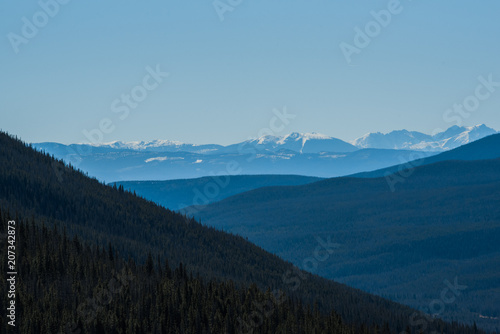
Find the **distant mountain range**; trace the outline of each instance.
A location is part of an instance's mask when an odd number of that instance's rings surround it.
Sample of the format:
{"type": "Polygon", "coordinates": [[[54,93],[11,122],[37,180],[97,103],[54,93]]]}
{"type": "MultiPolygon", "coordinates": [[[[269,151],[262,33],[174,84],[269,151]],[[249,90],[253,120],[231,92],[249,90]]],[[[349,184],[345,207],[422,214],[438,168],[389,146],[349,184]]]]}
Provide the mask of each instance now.
{"type": "Polygon", "coordinates": [[[383,134],[377,133],[364,136],[348,143],[339,139],[314,133],[294,133],[284,136],[265,136],[226,146],[211,144],[203,145],[187,144],[175,141],[163,140],[132,142],[116,142],[101,144],[80,144],[66,145],[55,143],[44,143],[32,144],[35,148],[53,155],[101,180],[108,182],[131,180],[168,180],[209,176],[215,174],[247,174],[251,175],[272,174],[304,175],[319,177],[333,177],[375,170],[429,156],[482,138],[496,132],[483,124],[473,127],[452,127],[445,131],[432,136],[404,130],[383,134]]]}
{"type": "MultiPolygon", "coordinates": [[[[278,152],[282,150],[288,150],[300,153],[344,152],[351,152],[365,148],[411,150],[436,151],[443,151],[455,148],[496,133],[498,131],[481,124],[470,127],[453,126],[445,131],[430,135],[415,131],[401,130],[395,131],[385,134],[379,132],[367,134],[348,143],[340,139],[316,133],[300,133],[296,132],[283,136],[266,135],[256,139],[251,139],[243,142],[225,146],[214,144],[201,145],[181,143],[177,141],[163,140],[126,142],[118,141],[93,145],[91,146],[115,149],[121,149],[152,152],[187,152],[205,154],[230,153],[239,153],[242,148],[253,147],[260,151],[266,150],[273,152],[278,152]]],[[[40,145],[49,143],[41,143],[40,145]]]]}
{"type": "Polygon", "coordinates": [[[420,132],[403,130],[390,132],[386,134],[379,133],[370,133],[351,142],[356,148],[373,148],[396,149],[434,151],[444,151],[456,148],[493,134],[497,133],[497,131],[483,124],[470,127],[465,127],[453,126],[443,132],[440,132],[434,135],[428,135],[420,132]]]}
{"type": "Polygon", "coordinates": [[[204,145],[188,144],[176,141],[168,140],[154,140],[152,141],[138,141],[128,142],[116,141],[108,143],[89,145],[94,147],[118,150],[128,150],[144,152],[186,152],[204,154],[208,154],[217,152],[225,147],[225,146],[213,144],[204,145]]]}
{"type": "Polygon", "coordinates": [[[253,147],[260,151],[266,150],[272,152],[277,152],[287,150],[302,153],[342,152],[343,153],[356,151],[358,148],[342,140],[324,135],[315,133],[300,133],[294,132],[284,136],[274,136],[268,135],[255,139],[251,139],[244,142],[228,146],[227,149],[237,152],[240,147],[253,147]]]}
{"type": "MultiPolygon", "coordinates": [[[[122,185],[127,190],[135,192],[139,195],[172,210],[179,210],[186,207],[196,205],[204,205],[219,201],[232,196],[262,187],[281,186],[293,186],[311,183],[322,180],[321,178],[292,175],[252,175],[212,176],[190,179],[181,179],[162,181],[124,181],[116,182],[117,185],[122,185]]],[[[396,177],[392,178],[396,188],[399,182],[397,177],[400,170],[421,166],[443,161],[454,160],[486,160],[500,157],[500,144],[498,136],[489,136],[483,139],[464,146],[435,155],[407,162],[402,165],[397,165],[369,172],[358,173],[350,176],[362,178],[377,178],[396,173],[396,177]]],[[[367,150],[360,151],[347,154],[351,159],[360,154],[359,161],[371,151],[377,152],[379,154],[384,151],[391,153],[395,150],[367,150]]]]}
{"type": "Polygon", "coordinates": [[[444,161],[457,160],[465,161],[476,160],[486,160],[500,158],[500,135],[492,135],[482,139],[460,147],[456,149],[451,150],[432,156],[412,161],[401,165],[397,165],[374,171],[355,174],[350,176],[365,178],[370,178],[381,177],[400,172],[402,170],[444,161]]]}
{"type": "Polygon", "coordinates": [[[427,157],[436,153],[396,150],[365,149],[344,153],[301,153],[290,151],[271,152],[267,150],[257,151],[252,147],[243,148],[242,153],[229,153],[207,154],[184,152],[153,152],[99,147],[91,148],[75,145],[50,144],[50,145],[35,145],[35,147],[69,163],[94,177],[106,182],[126,181],[133,180],[139,181],[189,179],[217,175],[260,175],[264,174],[287,175],[300,175],[318,177],[332,177],[374,170],[413,160],[418,157],[427,157]]]}

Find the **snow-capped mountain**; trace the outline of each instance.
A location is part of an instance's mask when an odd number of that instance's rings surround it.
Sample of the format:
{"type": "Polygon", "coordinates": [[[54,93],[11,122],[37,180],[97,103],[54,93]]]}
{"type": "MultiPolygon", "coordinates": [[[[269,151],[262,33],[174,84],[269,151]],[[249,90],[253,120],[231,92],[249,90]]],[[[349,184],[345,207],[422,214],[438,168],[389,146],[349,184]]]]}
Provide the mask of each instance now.
{"type": "Polygon", "coordinates": [[[234,154],[244,155],[259,152],[276,153],[290,151],[301,154],[340,153],[346,153],[368,148],[379,149],[406,150],[440,152],[455,148],[496,133],[494,129],[483,124],[470,127],[453,126],[445,131],[432,135],[414,131],[400,130],[384,134],[379,132],[367,134],[349,143],[336,138],[316,133],[300,133],[296,132],[283,136],[266,135],[258,138],[226,146],[214,144],[198,145],[169,140],[137,141],[128,142],[116,141],[107,143],[91,144],[73,144],[68,146],[56,143],[39,143],[33,145],[40,149],[60,156],[65,155],[76,150],[80,156],[89,152],[103,154],[110,152],[127,151],[158,153],[163,152],[180,152],[201,154],[205,155],[234,154]]]}
{"type": "Polygon", "coordinates": [[[427,151],[443,151],[453,149],[493,134],[498,133],[494,129],[490,128],[483,124],[470,127],[465,127],[453,126],[445,131],[432,135],[425,134],[420,132],[403,130],[395,131],[385,134],[379,132],[366,134],[350,143],[359,148],[399,149],[427,151]]]}
{"type": "Polygon", "coordinates": [[[177,141],[167,140],[154,140],[152,141],[135,141],[129,142],[117,141],[99,144],[90,144],[95,147],[125,150],[143,151],[150,152],[183,152],[204,153],[208,153],[212,151],[216,151],[224,146],[214,144],[202,145],[188,144],[177,141]]]}
{"type": "MultiPolygon", "coordinates": [[[[458,147],[472,142],[483,138],[490,135],[497,133],[494,129],[488,127],[483,124],[472,127],[469,127],[464,131],[453,136],[448,139],[445,139],[445,146],[444,144],[445,149],[450,149],[458,147]]],[[[449,129],[448,130],[452,129],[453,127],[449,129]]],[[[459,128],[458,126],[455,127],[459,128]]]]}
{"type": "Polygon", "coordinates": [[[235,169],[244,174],[291,174],[330,177],[346,175],[388,167],[415,159],[415,154],[422,158],[469,143],[497,132],[483,125],[471,127],[452,127],[438,134],[432,135],[402,130],[386,134],[372,133],[357,139],[351,144],[335,138],[315,133],[293,133],[283,136],[266,136],[227,146],[187,144],[175,141],[163,140],[128,142],[115,142],[99,144],[79,144],[65,145],[57,143],[40,143],[33,146],[73,165],[100,179],[108,181],[127,180],[193,178],[216,174],[233,173],[235,169]]]}
{"type": "Polygon", "coordinates": [[[258,150],[265,150],[273,152],[277,152],[281,150],[288,150],[300,153],[342,152],[352,152],[357,150],[356,147],[346,142],[339,139],[316,133],[302,133],[294,132],[284,136],[274,136],[268,135],[255,139],[253,139],[231,146],[240,148],[245,147],[253,147],[258,150]]]}

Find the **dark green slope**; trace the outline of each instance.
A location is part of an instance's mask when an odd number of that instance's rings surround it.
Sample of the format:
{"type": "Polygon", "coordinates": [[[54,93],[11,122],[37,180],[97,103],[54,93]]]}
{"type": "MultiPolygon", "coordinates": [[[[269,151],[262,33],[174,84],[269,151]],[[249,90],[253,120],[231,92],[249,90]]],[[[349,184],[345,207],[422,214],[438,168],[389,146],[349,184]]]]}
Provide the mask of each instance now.
{"type": "MultiPolygon", "coordinates": [[[[115,254],[112,248],[102,249],[87,246],[76,239],[70,239],[57,230],[18,221],[13,225],[17,233],[17,254],[20,259],[16,269],[20,278],[16,287],[16,310],[15,327],[9,327],[3,322],[13,320],[4,316],[0,317],[0,334],[17,332],[22,333],[163,333],[167,334],[186,333],[248,333],[252,331],[273,334],[280,332],[309,333],[336,333],[355,334],[355,329],[342,323],[340,317],[333,312],[326,315],[284,295],[274,296],[269,292],[260,291],[255,285],[245,288],[237,288],[233,282],[207,281],[199,277],[194,278],[182,265],[173,270],[165,263],[149,257],[144,265],[136,265],[133,260],[126,261],[115,254]]],[[[8,281],[1,279],[0,291],[9,291],[8,281]]],[[[11,304],[6,292],[0,298],[2,305],[11,304]]],[[[7,258],[7,247],[2,243],[0,258],[7,258]]],[[[2,272],[10,271],[3,260],[0,264],[2,272]]],[[[10,220],[0,209],[0,218],[4,221],[10,220]]],[[[7,233],[6,227],[3,223],[0,232],[7,233]]],[[[375,331],[377,327],[372,327],[370,331],[375,331]]]]}
{"type": "MultiPolygon", "coordinates": [[[[376,323],[381,327],[387,322],[394,333],[414,325],[410,318],[414,311],[409,308],[295,269],[292,265],[270,254],[241,238],[205,227],[193,220],[159,207],[153,203],[136,197],[122,189],[114,189],[86,177],[82,174],[45,155],[36,152],[21,142],[0,133],[0,207],[21,219],[30,219],[50,225],[56,224],[66,228],[69,235],[77,235],[80,239],[106,246],[111,243],[120,256],[131,256],[140,262],[145,261],[148,251],[168,261],[174,266],[178,266],[181,262],[194,272],[207,279],[214,278],[224,280],[232,279],[238,284],[255,283],[262,288],[280,289],[289,292],[291,296],[307,303],[316,303],[320,310],[327,312],[334,309],[348,324],[376,323]]],[[[463,333],[471,332],[467,329],[459,330],[454,326],[437,320],[427,322],[429,328],[434,328],[439,331],[463,333]]],[[[312,256],[315,252],[315,247],[303,251],[304,257],[312,256]]]]}
{"type": "Polygon", "coordinates": [[[495,134],[479,140],[440,154],[411,161],[407,163],[377,170],[376,171],[359,173],[352,175],[354,177],[371,178],[384,176],[400,172],[402,170],[444,161],[455,160],[462,160],[466,161],[471,160],[486,160],[500,158],[500,134],[495,134]]]}
{"type": "Polygon", "coordinates": [[[306,184],[322,180],[321,178],[293,175],[222,175],[224,176],[202,177],[204,178],[158,181],[124,181],[116,182],[117,186],[121,185],[127,190],[134,192],[138,195],[172,210],[177,210],[194,205],[204,205],[224,199],[231,196],[258,188],[270,186],[299,185],[306,184]]]}
{"type": "Polygon", "coordinates": [[[500,159],[471,161],[446,161],[420,167],[402,173],[408,177],[402,179],[393,193],[386,178],[335,178],[297,187],[276,187],[259,189],[232,197],[201,209],[196,216],[205,223],[246,237],[260,246],[304,268],[316,269],[315,273],[418,307],[426,307],[439,296],[445,280],[457,279],[467,285],[469,289],[460,295],[454,307],[447,307],[442,315],[449,319],[462,319],[471,323],[475,321],[488,329],[499,327],[494,318],[500,317],[500,297],[497,292],[500,284],[500,159]],[[337,246],[335,253],[315,267],[304,261],[303,252],[316,246],[318,236],[331,239],[337,246]]]}

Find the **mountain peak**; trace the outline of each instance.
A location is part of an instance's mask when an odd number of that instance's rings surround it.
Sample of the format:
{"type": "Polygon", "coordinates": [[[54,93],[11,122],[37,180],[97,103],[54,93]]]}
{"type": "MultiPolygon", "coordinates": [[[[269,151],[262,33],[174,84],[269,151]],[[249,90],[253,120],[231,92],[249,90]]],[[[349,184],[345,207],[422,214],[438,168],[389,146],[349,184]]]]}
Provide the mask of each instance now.
{"type": "Polygon", "coordinates": [[[405,129],[392,131],[386,134],[379,133],[381,132],[367,134],[350,142],[358,148],[398,149],[429,151],[443,151],[455,148],[462,145],[466,144],[493,134],[497,133],[494,129],[490,128],[483,124],[479,124],[471,127],[464,127],[453,125],[446,130],[431,136],[417,131],[409,131],[405,129]]]}
{"type": "Polygon", "coordinates": [[[489,129],[494,130],[488,127],[484,124],[477,124],[477,125],[470,127],[466,128],[472,130],[477,129],[484,130],[489,129]]]}
{"type": "Polygon", "coordinates": [[[357,148],[348,143],[336,138],[314,132],[307,133],[293,132],[283,136],[277,136],[267,135],[247,141],[260,150],[266,150],[274,152],[281,150],[285,150],[294,151],[298,153],[342,152],[351,152],[356,150],[357,148]]]}

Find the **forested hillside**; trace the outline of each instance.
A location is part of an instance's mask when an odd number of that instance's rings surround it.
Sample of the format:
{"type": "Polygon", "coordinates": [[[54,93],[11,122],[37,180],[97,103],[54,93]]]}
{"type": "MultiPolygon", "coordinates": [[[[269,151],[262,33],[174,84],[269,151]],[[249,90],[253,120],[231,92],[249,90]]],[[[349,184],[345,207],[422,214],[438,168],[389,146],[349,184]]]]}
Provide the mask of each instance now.
{"type": "MultiPolygon", "coordinates": [[[[31,221],[51,227],[56,225],[70,237],[89,242],[102,249],[111,246],[113,252],[140,264],[147,263],[150,254],[179,268],[181,263],[192,272],[205,280],[216,279],[220,282],[234,281],[236,286],[243,289],[253,283],[260,289],[283,290],[292,298],[308,305],[314,305],[323,315],[335,310],[347,325],[359,327],[363,324],[383,327],[386,323],[392,332],[400,332],[410,326],[413,331],[417,331],[415,316],[423,318],[410,308],[298,270],[290,264],[239,237],[205,227],[196,221],[162,208],[153,203],[137,197],[121,188],[115,189],[100,183],[48,156],[35,151],[20,141],[0,133],[0,208],[18,221],[31,221]]],[[[427,330],[435,329],[440,332],[473,333],[473,329],[430,319],[424,322],[427,330]]],[[[97,258],[97,252],[83,263],[74,260],[72,265],[82,267],[89,261],[92,273],[99,277],[98,267],[91,265],[97,258]]],[[[79,305],[72,303],[68,310],[64,306],[57,309],[61,314],[75,312],[79,305]]],[[[310,256],[318,249],[316,244],[313,248],[303,249],[304,257],[310,256]]],[[[69,270],[63,262],[53,263],[62,271],[69,270]]],[[[147,314],[148,310],[139,307],[133,312],[147,314]]],[[[21,252],[18,257],[21,264],[24,260],[21,252]]],[[[48,265],[51,260],[46,257],[42,260],[48,265]]],[[[78,290],[79,280],[72,282],[78,290]]],[[[28,281],[33,278],[28,275],[23,280],[28,281]]],[[[51,308],[46,301],[43,308],[51,308]]],[[[106,282],[106,274],[101,281],[106,282]]],[[[322,253],[329,252],[327,247],[322,253]]]]}
{"type": "Polygon", "coordinates": [[[406,170],[399,175],[387,178],[336,178],[296,187],[275,187],[260,189],[234,196],[220,202],[211,204],[199,211],[196,217],[205,223],[246,237],[263,248],[318,274],[413,306],[429,310],[432,303],[446,286],[445,281],[455,280],[468,287],[450,304],[441,310],[440,315],[449,319],[459,319],[494,330],[499,330],[500,298],[498,291],[500,275],[500,159],[469,161],[447,161],[406,170]],[[330,239],[336,246],[335,252],[316,266],[304,261],[302,250],[314,248],[317,243],[317,236],[330,239]],[[400,180],[393,190],[388,180],[400,180]]]}
{"type": "MultiPolygon", "coordinates": [[[[207,281],[198,276],[194,277],[189,269],[181,264],[175,270],[171,269],[167,261],[149,256],[144,264],[139,265],[132,259],[126,261],[109,246],[104,248],[82,242],[76,237],[69,239],[65,232],[31,222],[16,221],[17,251],[20,259],[17,268],[20,279],[16,287],[17,295],[16,328],[10,328],[24,334],[55,333],[215,333],[303,333],[354,333],[359,331],[344,324],[336,313],[324,314],[317,309],[303,304],[280,293],[275,295],[270,291],[261,291],[254,285],[240,289],[231,281],[207,281]]],[[[3,315],[0,319],[0,333],[13,333],[5,323],[3,315]]],[[[375,327],[361,327],[359,332],[372,334],[382,328],[375,327]]],[[[7,280],[0,280],[0,291],[8,291],[7,280]]],[[[6,261],[1,261],[0,268],[3,273],[8,271],[6,261]]],[[[7,258],[6,247],[1,247],[0,254],[1,259],[7,258]]],[[[0,211],[0,216],[4,222],[10,219],[0,211]]],[[[8,302],[7,295],[2,294],[3,306],[8,302]]]]}

